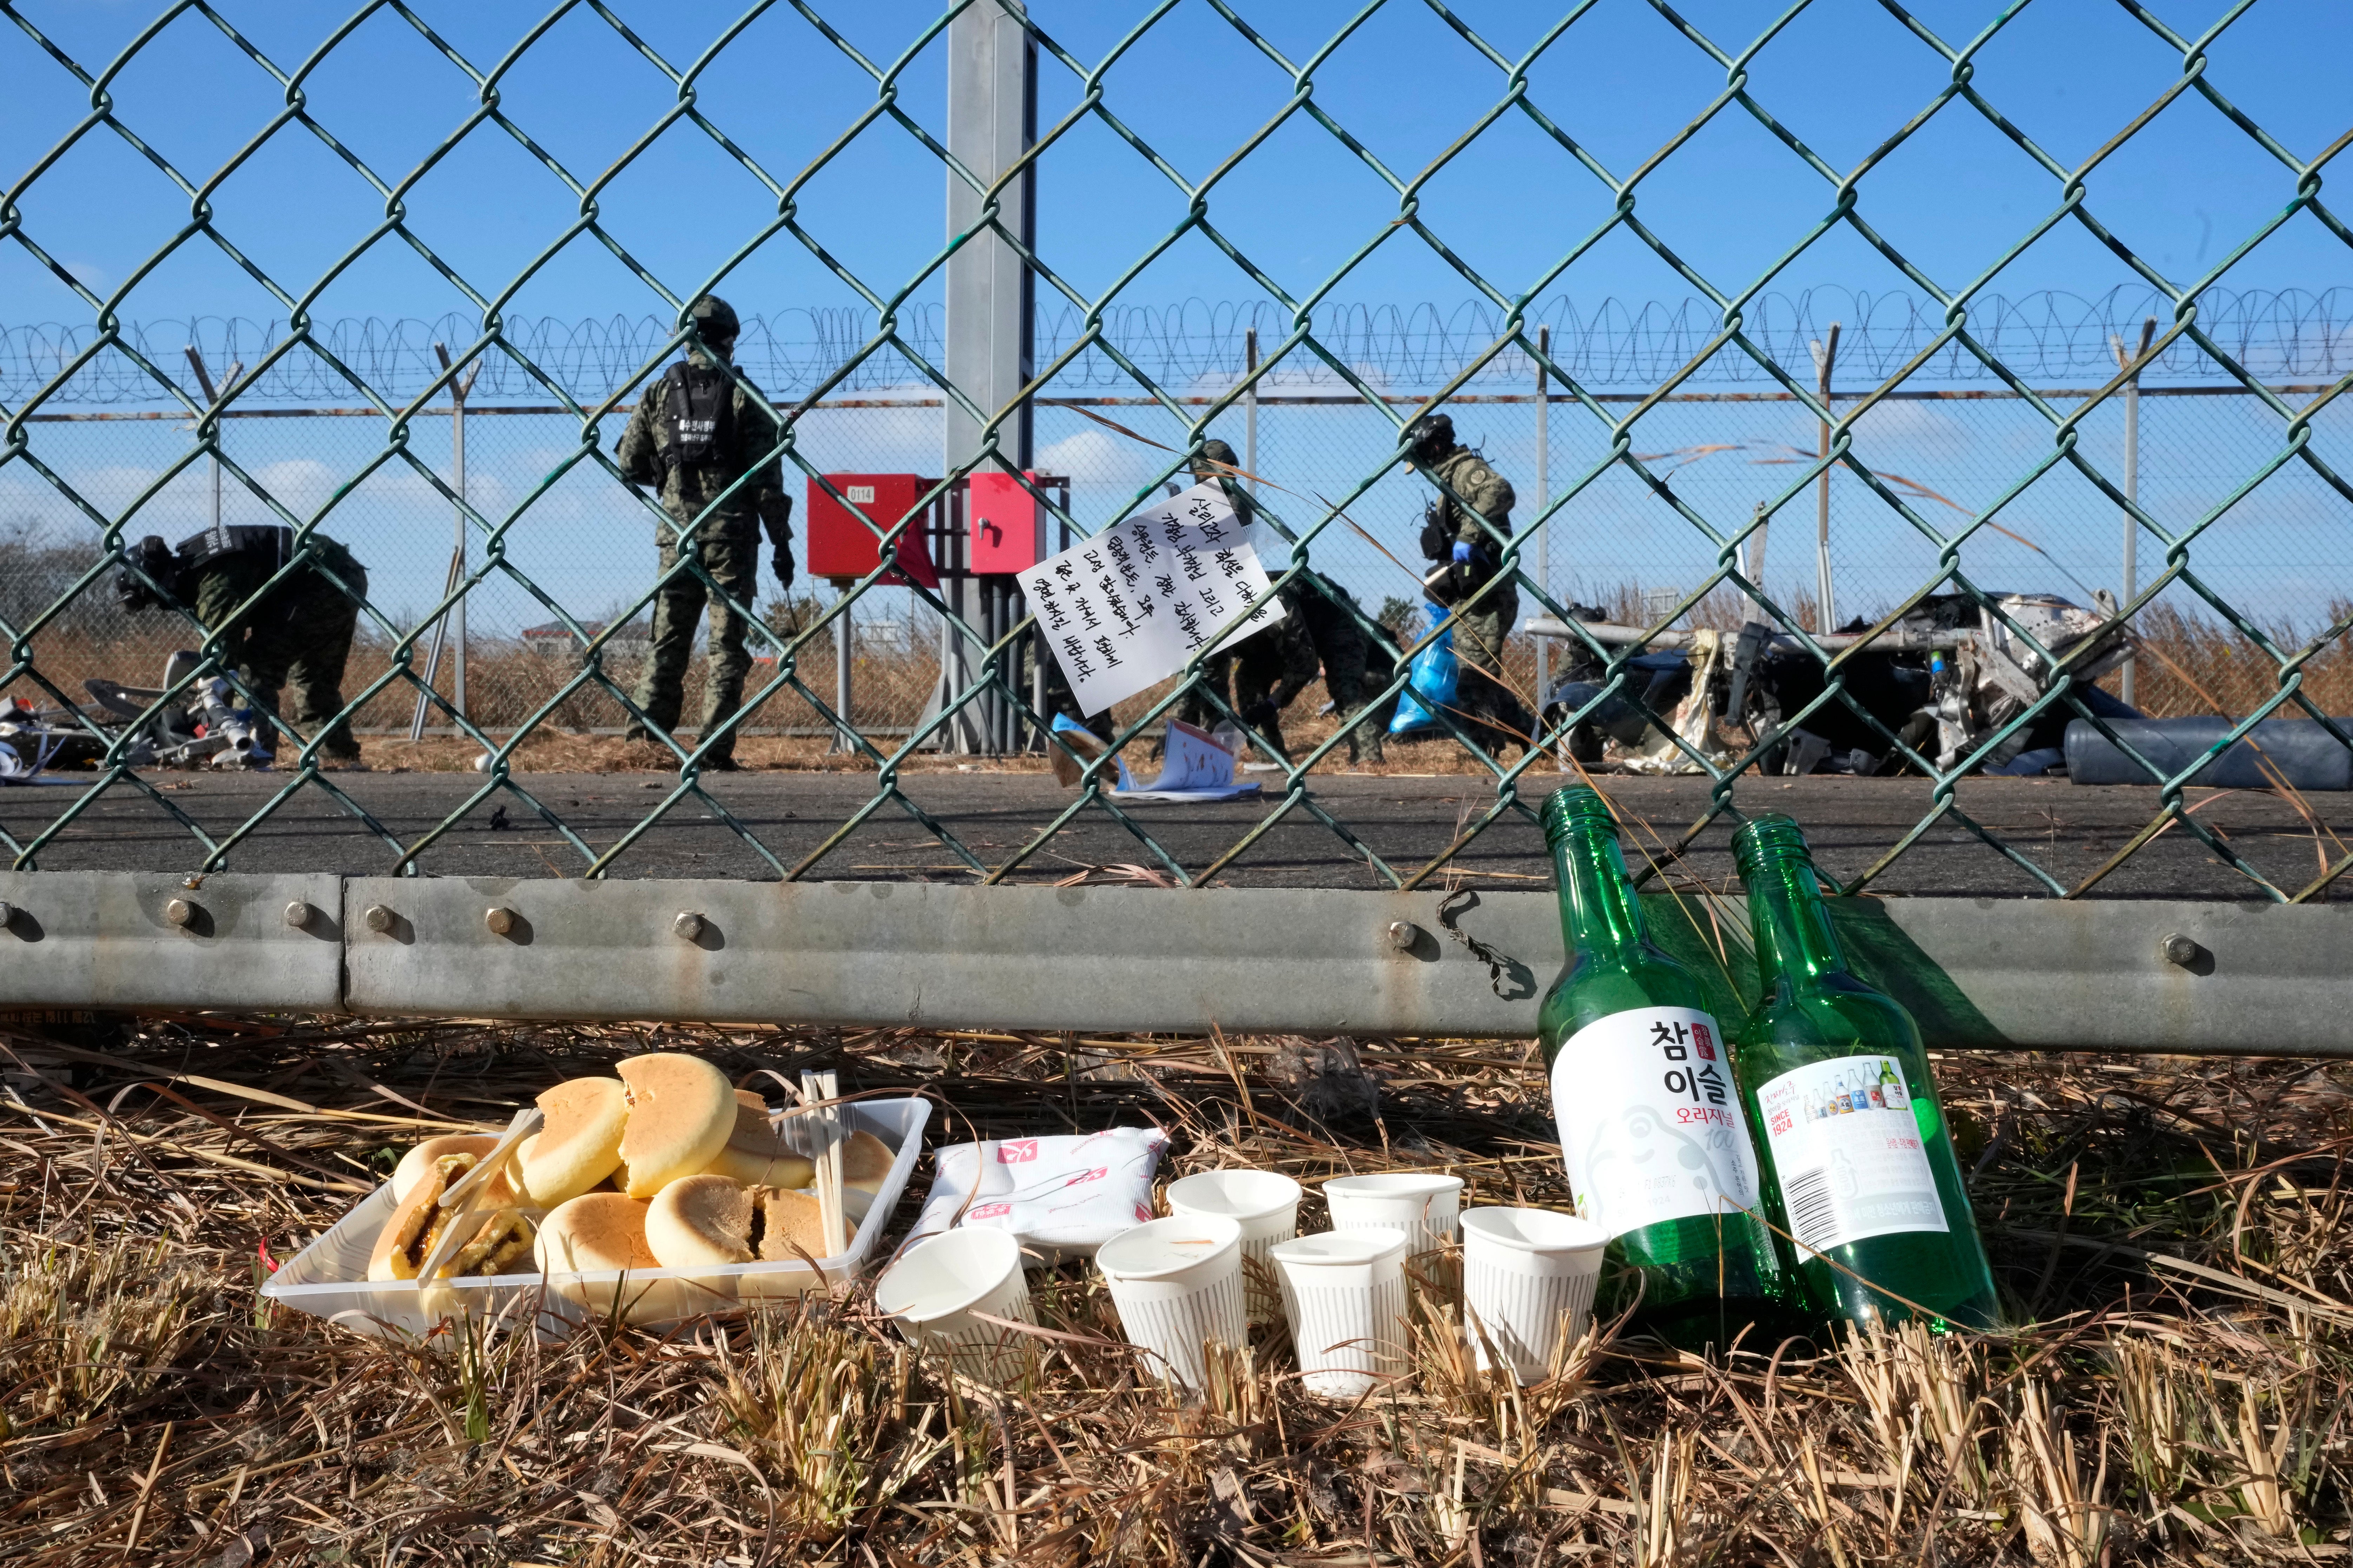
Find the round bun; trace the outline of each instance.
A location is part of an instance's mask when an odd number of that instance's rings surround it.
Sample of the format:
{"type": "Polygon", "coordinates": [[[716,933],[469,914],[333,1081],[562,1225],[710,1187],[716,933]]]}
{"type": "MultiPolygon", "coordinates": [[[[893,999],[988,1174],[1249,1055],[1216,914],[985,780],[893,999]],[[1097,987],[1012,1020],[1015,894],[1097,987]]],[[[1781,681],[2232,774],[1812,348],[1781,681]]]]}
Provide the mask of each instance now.
{"type": "Polygon", "coordinates": [[[499,1141],[495,1135],[450,1134],[434,1137],[410,1148],[398,1163],[391,1180],[395,1203],[404,1202],[431,1163],[442,1155],[464,1152],[480,1156],[488,1154],[499,1141]]]}
{"type": "Polygon", "coordinates": [[[894,1153],[876,1134],[861,1130],[852,1133],[841,1147],[844,1185],[858,1187],[871,1194],[879,1192],[893,1163],[894,1153]]]}
{"type": "Polygon", "coordinates": [[[761,1259],[770,1261],[799,1261],[803,1253],[815,1260],[827,1257],[819,1201],[813,1193],[767,1189],[761,1194],[763,1224],[757,1249],[761,1259]]]}
{"type": "Polygon", "coordinates": [[[706,1277],[691,1283],[722,1298],[793,1296],[820,1286],[822,1277],[809,1272],[803,1258],[822,1258],[826,1252],[818,1201],[810,1194],[743,1185],[717,1174],[702,1173],[673,1182],[646,1205],[645,1227],[649,1247],[665,1268],[712,1268],[756,1261],[803,1265],[787,1270],[706,1277]]]}
{"type": "Polygon", "coordinates": [[[540,1131],[522,1142],[518,1152],[523,1188],[536,1206],[552,1209],[596,1186],[617,1168],[630,1110],[626,1085],[618,1079],[583,1078],[565,1080],[537,1097],[536,1103],[545,1118],[540,1131]]]}
{"type": "Polygon", "coordinates": [[[649,1198],[673,1181],[705,1171],[728,1142],[735,1128],[739,1102],[725,1076],[712,1063],[683,1053],[655,1053],[626,1059],[616,1067],[628,1093],[628,1115],[617,1152],[619,1163],[628,1168],[627,1191],[632,1198],[649,1198]]]}
{"type": "Polygon", "coordinates": [[[843,1200],[844,1214],[853,1226],[862,1222],[893,1164],[894,1155],[889,1146],[870,1131],[855,1131],[842,1145],[843,1200]]]}
{"type": "Polygon", "coordinates": [[[740,1102],[751,1091],[739,1090],[734,1121],[727,1142],[711,1163],[708,1170],[749,1186],[769,1186],[790,1189],[807,1185],[814,1176],[812,1163],[790,1148],[780,1129],[767,1120],[765,1106],[754,1096],[752,1105],[740,1102]]]}
{"type": "Polygon", "coordinates": [[[650,1268],[659,1265],[647,1244],[646,1219],[649,1205],[620,1194],[594,1193],[572,1198],[548,1214],[540,1225],[533,1255],[542,1268],[551,1273],[650,1268]]]}
{"type": "Polygon", "coordinates": [[[762,1193],[723,1175],[702,1173],[670,1184],[650,1202],[645,1224],[649,1248],[664,1268],[692,1268],[752,1262],[757,1256],[755,1237],[762,1193]]]}
{"type": "MultiPolygon", "coordinates": [[[[424,1170],[378,1236],[368,1264],[367,1278],[375,1282],[415,1279],[458,1211],[440,1208],[440,1196],[476,1165],[478,1156],[468,1151],[440,1155],[424,1170]]],[[[533,1244],[532,1226],[510,1208],[502,1205],[485,1215],[479,1206],[467,1215],[475,1231],[438,1269],[435,1278],[498,1275],[517,1265],[533,1244]]],[[[491,1203],[504,1192],[503,1183],[493,1181],[491,1203]]]]}

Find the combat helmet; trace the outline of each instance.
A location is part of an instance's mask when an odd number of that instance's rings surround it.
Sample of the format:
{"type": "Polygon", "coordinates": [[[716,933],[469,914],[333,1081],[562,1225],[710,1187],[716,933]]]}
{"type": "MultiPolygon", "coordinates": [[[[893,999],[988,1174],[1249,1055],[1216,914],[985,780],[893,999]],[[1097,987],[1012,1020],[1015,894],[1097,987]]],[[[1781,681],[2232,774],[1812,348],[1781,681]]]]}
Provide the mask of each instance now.
{"type": "Polygon", "coordinates": [[[1189,462],[1189,469],[1195,479],[1202,481],[1231,475],[1239,469],[1239,459],[1234,448],[1223,439],[1211,438],[1204,441],[1198,452],[1189,462]]]}
{"type": "Polygon", "coordinates": [[[697,298],[690,306],[688,313],[704,342],[711,343],[733,342],[740,333],[740,323],[736,312],[726,301],[715,296],[705,294],[697,298]]]}
{"type": "Polygon", "coordinates": [[[1430,464],[1456,447],[1454,428],[1450,415],[1440,412],[1421,415],[1408,424],[1401,435],[1401,444],[1409,461],[1424,465],[1430,464]]]}

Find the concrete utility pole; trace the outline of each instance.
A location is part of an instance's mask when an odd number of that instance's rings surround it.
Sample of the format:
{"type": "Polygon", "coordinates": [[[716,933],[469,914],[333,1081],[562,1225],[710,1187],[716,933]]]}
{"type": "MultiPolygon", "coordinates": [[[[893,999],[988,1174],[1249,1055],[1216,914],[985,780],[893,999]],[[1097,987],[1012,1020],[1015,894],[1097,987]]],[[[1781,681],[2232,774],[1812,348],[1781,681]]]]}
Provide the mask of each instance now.
{"type": "MultiPolygon", "coordinates": [[[[422,688],[416,700],[408,738],[412,742],[422,740],[430,712],[428,693],[437,680],[445,641],[452,651],[452,706],[459,720],[467,717],[466,654],[466,602],[461,596],[435,627],[422,688]]],[[[468,521],[463,503],[467,494],[465,445],[466,399],[485,362],[478,361],[463,377],[451,381],[453,483],[459,503],[456,508],[453,550],[445,582],[445,596],[455,594],[469,572],[468,521]]],[[[452,363],[445,344],[438,342],[432,346],[445,373],[452,363]]]]}
{"type": "MultiPolygon", "coordinates": [[[[1831,479],[1827,467],[1818,479],[1818,605],[1817,631],[1824,633],[1837,629],[1830,548],[1831,479]]],[[[1826,341],[1815,341],[1811,346],[1818,374],[1818,394],[1826,411],[1830,407],[1833,370],[1841,325],[1834,321],[1829,328],[1826,341]]],[[[1831,454],[1831,425],[1826,418],[1820,426],[1820,456],[1827,458],[1831,454]]]]}
{"type": "MultiPolygon", "coordinates": [[[[2125,433],[2125,491],[2127,499],[2137,505],[2139,411],[2139,374],[2134,373],[2124,389],[2125,433]]],[[[2128,510],[2123,519],[2120,608],[2130,602],[2137,591],[2137,551],[2138,521],[2128,510]]],[[[2147,352],[2158,325],[2157,319],[2153,316],[2145,319],[2137,350],[2128,353],[2121,339],[2112,335],[2111,344],[2121,369],[2127,369],[2147,352]]],[[[2135,703],[2135,664],[2129,658],[2119,668],[2119,696],[2127,706],[2135,703]]]]}
{"type": "MultiPolygon", "coordinates": [[[[198,348],[191,344],[185,347],[185,353],[208,406],[218,403],[220,397],[198,348]]],[[[210,459],[211,488],[209,528],[216,533],[222,529],[222,470],[216,448],[210,459]]],[[[239,360],[229,366],[225,381],[232,385],[244,368],[239,360]]]]}
{"type": "MultiPolygon", "coordinates": [[[[1025,27],[1021,0],[976,0],[951,20],[948,32],[947,144],[951,155],[984,184],[996,181],[1030,149],[1036,135],[1036,48],[1025,27]]],[[[1012,403],[1033,373],[1034,280],[1019,252],[1000,235],[988,231],[958,247],[946,265],[946,375],[963,395],[993,418],[1012,403]]],[[[1031,248],[1035,239],[1035,176],[1027,172],[995,194],[995,222],[1031,248]]],[[[941,674],[933,699],[934,713],[970,686],[973,662],[970,643],[951,624],[943,627],[941,674]]],[[[1032,410],[1026,401],[999,425],[994,442],[1004,467],[1017,472],[1033,468],[1032,410]]],[[[945,472],[971,464],[982,447],[982,425],[951,401],[944,411],[945,472]]],[[[954,170],[947,172],[946,227],[951,241],[981,226],[988,202],[954,170]]],[[[976,752],[986,744],[980,715],[966,709],[939,734],[943,749],[976,752]]],[[[980,606],[969,576],[944,574],[942,597],[956,616],[974,621],[980,606]]]]}
{"type": "MultiPolygon", "coordinates": [[[[1535,449],[1536,512],[1540,515],[1549,500],[1548,407],[1547,370],[1541,357],[1535,370],[1535,449]]],[[[1549,638],[1535,638],[1535,689],[1539,711],[1546,701],[1548,688],[1549,638]]],[[[1546,522],[1537,540],[1537,575],[1547,595],[1553,591],[1550,549],[1552,528],[1546,522]]],[[[1539,326],[1537,340],[1538,354],[1549,358],[1549,326],[1539,326]]]]}

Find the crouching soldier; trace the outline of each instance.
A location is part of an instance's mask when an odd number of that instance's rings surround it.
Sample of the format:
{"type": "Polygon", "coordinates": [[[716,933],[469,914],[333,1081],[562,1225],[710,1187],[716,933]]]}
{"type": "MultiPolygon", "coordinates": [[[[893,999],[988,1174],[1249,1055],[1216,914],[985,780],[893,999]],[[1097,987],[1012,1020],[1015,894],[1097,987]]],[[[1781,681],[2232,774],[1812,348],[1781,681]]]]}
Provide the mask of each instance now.
{"type": "MultiPolygon", "coordinates": [[[[1364,711],[1375,656],[1366,635],[1357,621],[1356,601],[1346,588],[1311,569],[1304,571],[1284,590],[1286,605],[1303,624],[1321,664],[1326,692],[1333,703],[1336,724],[1345,726],[1364,711]]],[[[1382,763],[1384,726],[1369,716],[1346,732],[1347,753],[1351,763],[1382,763]]],[[[1393,671],[1393,657],[1386,667],[1393,671]]]]}
{"type": "Polygon", "coordinates": [[[247,760],[266,764],[279,748],[272,731],[281,718],[281,692],[292,710],[290,722],[296,732],[320,738],[320,751],[333,765],[359,766],[360,746],[345,723],[337,721],[344,702],[341,688],[367,581],[365,571],[343,544],[314,531],[310,537],[311,561],[279,583],[257,604],[239,611],[294,555],[293,530],[282,525],[222,525],[201,531],[169,550],[159,536],[146,536],[131,551],[139,571],[124,570],[117,579],[117,595],[125,608],[174,607],[191,614],[218,639],[221,668],[235,674],[257,705],[247,760]]]}
{"type": "Polygon", "coordinates": [[[1314,645],[1296,608],[1277,623],[1243,637],[1233,648],[1234,704],[1240,720],[1270,743],[1287,761],[1292,754],[1281,730],[1281,714],[1318,676],[1318,663],[1314,645]]]}

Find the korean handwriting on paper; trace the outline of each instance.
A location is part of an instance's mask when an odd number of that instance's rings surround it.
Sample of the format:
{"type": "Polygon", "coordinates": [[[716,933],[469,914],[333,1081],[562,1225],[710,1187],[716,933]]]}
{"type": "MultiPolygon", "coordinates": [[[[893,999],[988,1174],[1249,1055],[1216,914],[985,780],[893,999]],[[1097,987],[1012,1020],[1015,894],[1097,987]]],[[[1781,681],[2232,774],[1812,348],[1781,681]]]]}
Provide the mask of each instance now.
{"type": "Polygon", "coordinates": [[[1201,650],[1270,626],[1284,614],[1260,558],[1258,540],[1271,530],[1243,526],[1219,486],[1201,485],[1099,533],[1031,569],[1020,582],[1081,710],[1090,715],[1179,673],[1201,650]]]}

